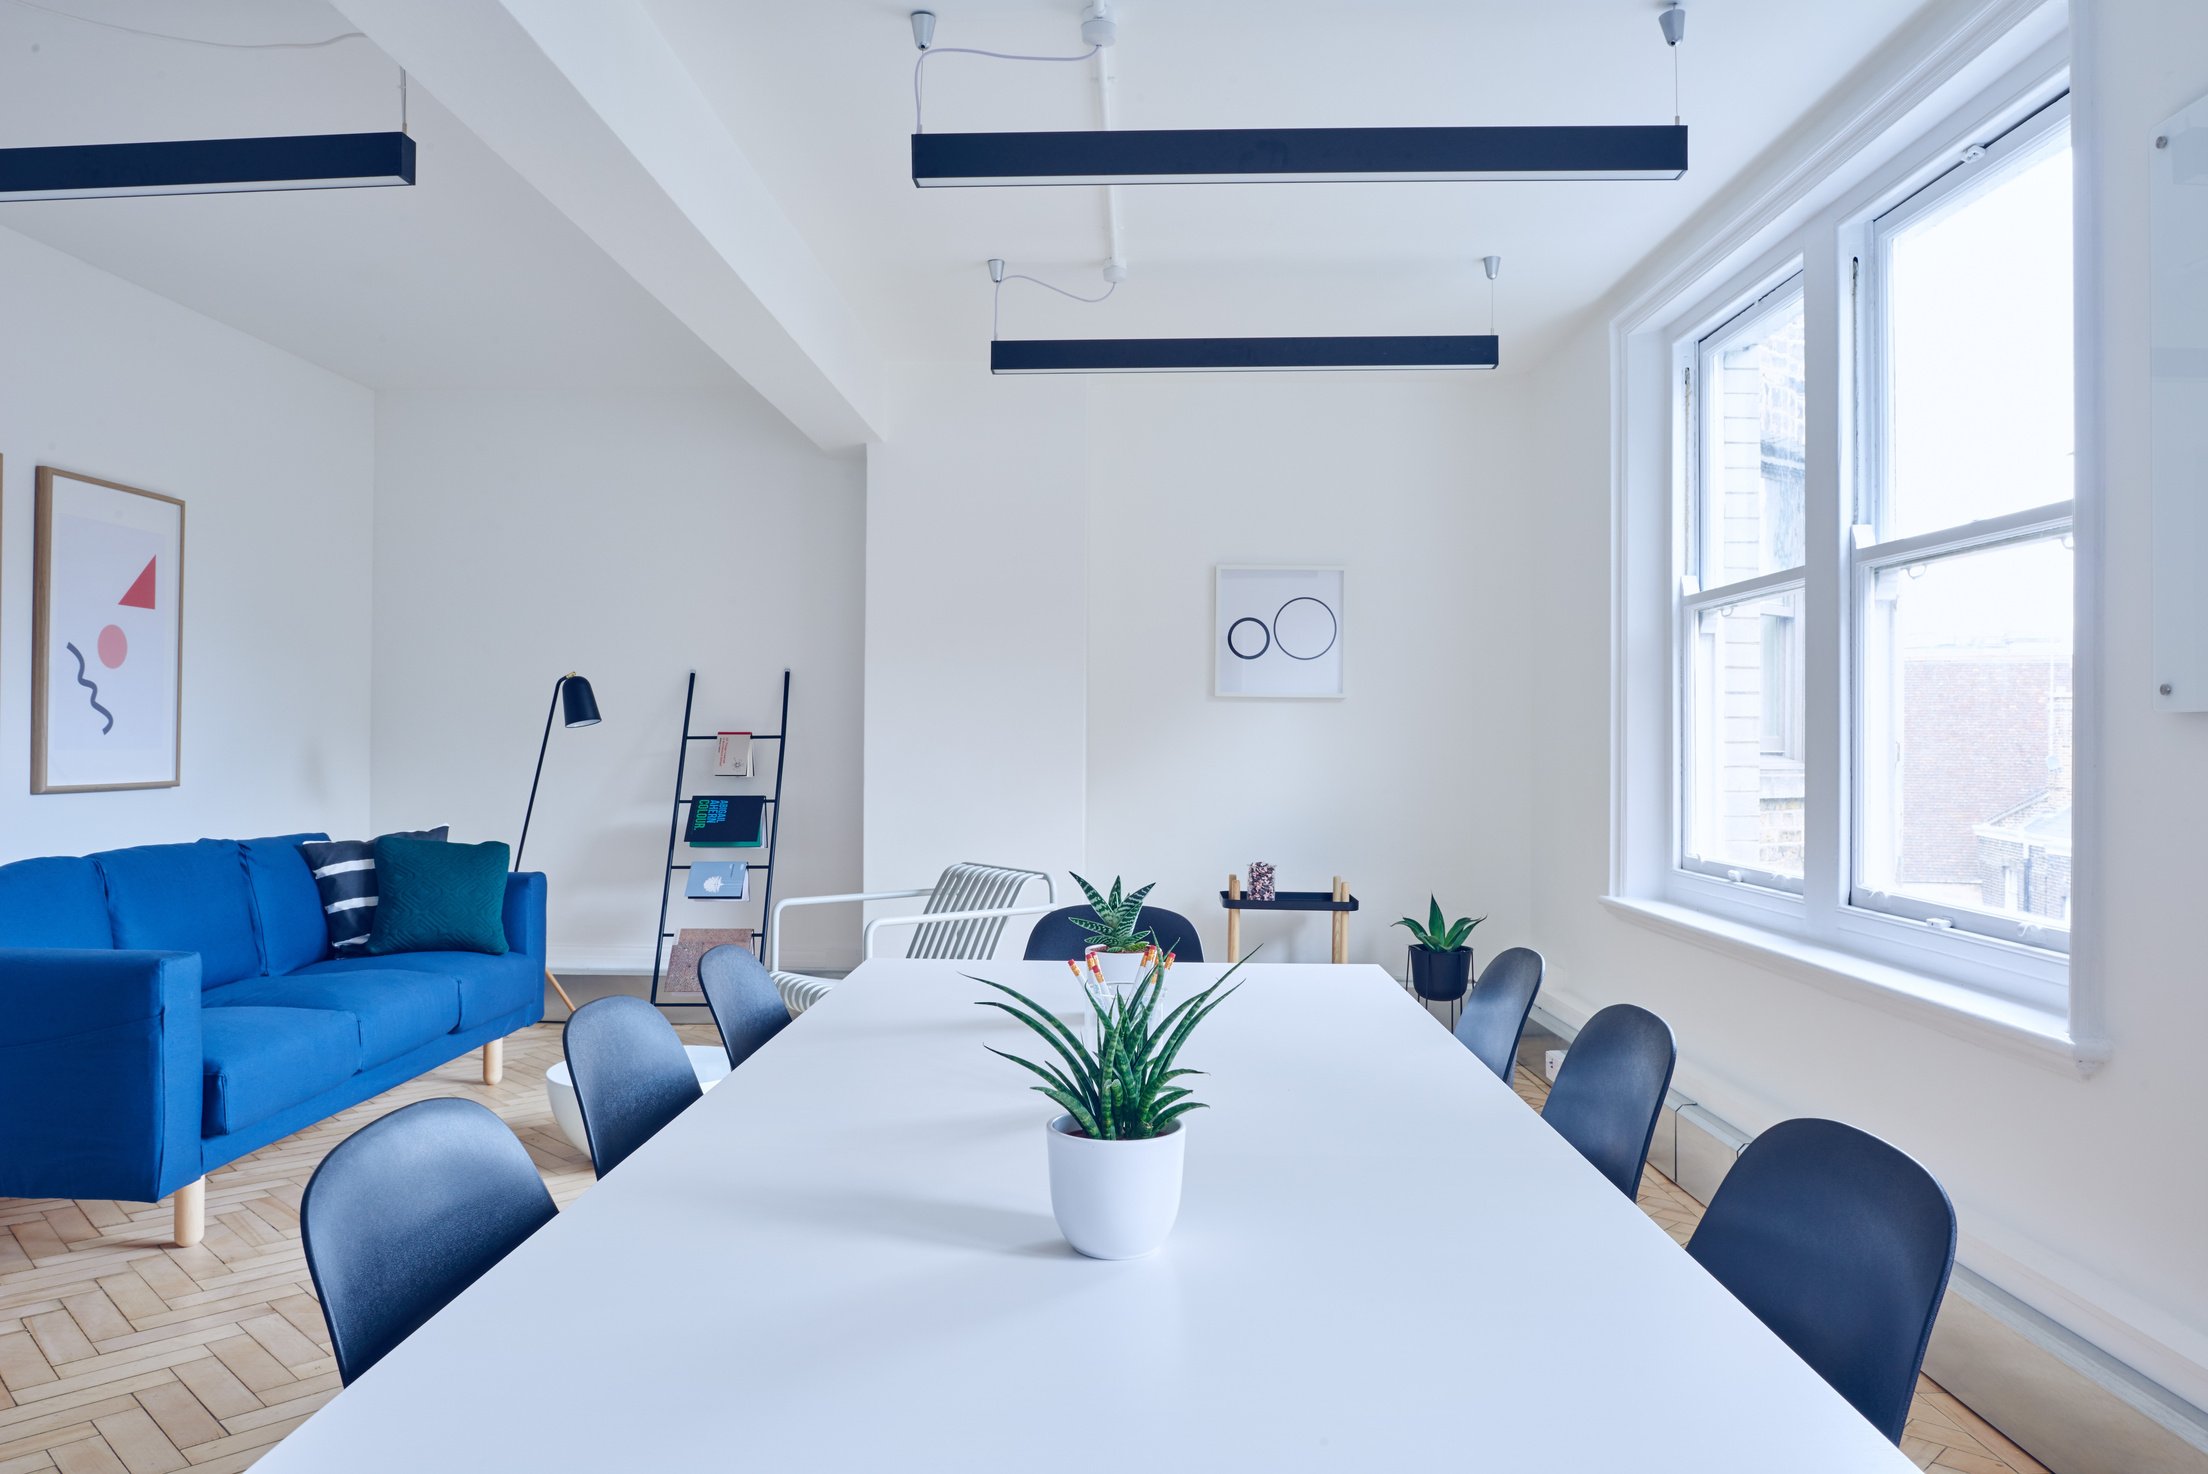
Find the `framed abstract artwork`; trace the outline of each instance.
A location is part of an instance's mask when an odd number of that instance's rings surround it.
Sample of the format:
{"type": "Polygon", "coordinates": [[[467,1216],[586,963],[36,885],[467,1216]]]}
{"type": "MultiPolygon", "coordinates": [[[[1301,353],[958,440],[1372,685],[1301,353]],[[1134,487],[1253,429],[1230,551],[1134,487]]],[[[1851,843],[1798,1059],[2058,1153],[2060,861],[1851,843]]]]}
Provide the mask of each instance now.
{"type": "Polygon", "coordinates": [[[1222,565],[1215,569],[1214,692],[1219,697],[1337,699],[1344,696],[1344,614],[1346,571],[1338,567],[1263,567],[1222,565]]]}
{"type": "Polygon", "coordinates": [[[41,466],[36,475],[33,605],[32,793],[41,794],[176,786],[180,779],[181,684],[184,503],[176,498],[41,466]]]}

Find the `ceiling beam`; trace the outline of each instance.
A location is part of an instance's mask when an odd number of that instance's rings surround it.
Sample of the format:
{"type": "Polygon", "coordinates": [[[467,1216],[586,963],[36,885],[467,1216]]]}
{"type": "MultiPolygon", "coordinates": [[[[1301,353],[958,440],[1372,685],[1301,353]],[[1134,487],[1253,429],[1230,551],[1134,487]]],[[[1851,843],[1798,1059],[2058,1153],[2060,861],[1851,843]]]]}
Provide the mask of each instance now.
{"type": "MultiPolygon", "coordinates": [[[[335,0],[339,9],[817,445],[834,450],[879,439],[883,420],[879,354],[816,257],[638,0],[335,0]]],[[[421,159],[423,187],[434,187],[436,161],[421,159]]]]}

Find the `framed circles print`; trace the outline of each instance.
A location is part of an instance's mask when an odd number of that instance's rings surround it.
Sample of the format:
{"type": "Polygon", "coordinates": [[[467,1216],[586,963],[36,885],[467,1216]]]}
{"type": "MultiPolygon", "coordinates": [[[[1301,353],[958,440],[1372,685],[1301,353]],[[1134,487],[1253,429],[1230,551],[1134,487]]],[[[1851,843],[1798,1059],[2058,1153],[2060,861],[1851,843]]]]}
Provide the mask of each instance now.
{"type": "Polygon", "coordinates": [[[184,503],[177,498],[42,466],[36,471],[31,792],[41,794],[176,786],[180,778],[181,676],[184,503]]]}
{"type": "Polygon", "coordinates": [[[1338,699],[1344,695],[1344,603],[1346,571],[1338,567],[1266,567],[1221,565],[1215,569],[1214,691],[1216,696],[1238,698],[1338,699]]]}

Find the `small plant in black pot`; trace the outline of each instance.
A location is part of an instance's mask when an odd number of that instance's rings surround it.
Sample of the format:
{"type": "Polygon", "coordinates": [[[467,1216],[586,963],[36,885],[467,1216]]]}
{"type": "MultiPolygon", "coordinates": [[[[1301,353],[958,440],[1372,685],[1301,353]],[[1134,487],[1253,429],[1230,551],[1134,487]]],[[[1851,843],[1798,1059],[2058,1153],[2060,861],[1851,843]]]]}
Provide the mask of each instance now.
{"type": "Polygon", "coordinates": [[[1410,954],[1412,988],[1421,999],[1450,1003],[1465,996],[1470,984],[1473,953],[1467,942],[1471,931],[1485,919],[1461,917],[1452,922],[1446,920],[1436,898],[1430,897],[1430,914],[1426,923],[1405,916],[1394,924],[1407,928],[1415,939],[1410,954]]]}

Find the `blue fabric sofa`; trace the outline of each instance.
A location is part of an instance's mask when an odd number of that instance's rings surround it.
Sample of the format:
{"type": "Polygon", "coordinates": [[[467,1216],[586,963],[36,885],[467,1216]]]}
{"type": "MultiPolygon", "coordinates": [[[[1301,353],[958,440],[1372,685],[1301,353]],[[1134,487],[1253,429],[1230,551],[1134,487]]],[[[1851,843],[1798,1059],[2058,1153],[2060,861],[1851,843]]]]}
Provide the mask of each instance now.
{"type": "Polygon", "coordinates": [[[541,873],[509,876],[504,909],[508,954],[434,953],[332,958],[316,886],[297,843],[327,836],[309,833],[242,841],[210,839],[0,865],[0,1196],[102,1198],[151,1202],[176,1193],[179,1240],[196,1240],[205,1173],[543,1017],[546,888],[541,873]]]}

